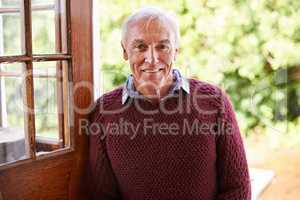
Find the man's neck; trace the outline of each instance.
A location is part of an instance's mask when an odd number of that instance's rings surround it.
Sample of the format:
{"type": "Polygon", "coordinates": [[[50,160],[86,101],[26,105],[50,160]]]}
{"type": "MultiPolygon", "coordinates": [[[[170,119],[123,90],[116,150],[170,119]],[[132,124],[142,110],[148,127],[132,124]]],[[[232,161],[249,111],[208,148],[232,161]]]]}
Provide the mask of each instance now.
{"type": "Polygon", "coordinates": [[[152,102],[157,103],[164,97],[168,94],[175,80],[173,79],[175,78],[171,72],[170,74],[166,80],[165,83],[162,84],[162,86],[156,88],[152,87],[137,87],[138,84],[137,84],[135,80],[134,81],[135,89],[136,87],[137,91],[152,102]]]}

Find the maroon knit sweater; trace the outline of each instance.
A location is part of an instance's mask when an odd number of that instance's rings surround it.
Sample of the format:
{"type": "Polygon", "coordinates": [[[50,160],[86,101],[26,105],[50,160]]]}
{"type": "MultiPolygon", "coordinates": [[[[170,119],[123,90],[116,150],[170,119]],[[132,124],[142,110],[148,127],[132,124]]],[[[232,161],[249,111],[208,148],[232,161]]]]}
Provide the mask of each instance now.
{"type": "Polygon", "coordinates": [[[217,87],[207,83],[195,80],[189,78],[190,88],[190,95],[181,90],[177,96],[165,99],[158,104],[153,104],[143,99],[129,99],[123,106],[121,102],[122,94],[122,86],[102,96],[96,103],[91,116],[89,131],[90,135],[88,181],[90,199],[96,200],[107,199],[141,200],[145,199],[162,200],[168,199],[223,200],[250,200],[251,193],[247,162],[238,126],[232,106],[226,94],[217,87]]]}

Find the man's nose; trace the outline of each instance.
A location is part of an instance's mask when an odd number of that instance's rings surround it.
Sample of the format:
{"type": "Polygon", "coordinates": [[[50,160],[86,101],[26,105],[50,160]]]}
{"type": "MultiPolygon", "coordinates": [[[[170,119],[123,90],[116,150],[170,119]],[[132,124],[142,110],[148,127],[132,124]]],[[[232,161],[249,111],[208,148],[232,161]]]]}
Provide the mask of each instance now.
{"type": "Polygon", "coordinates": [[[145,57],[145,62],[149,63],[150,64],[154,64],[158,62],[158,55],[154,48],[152,47],[150,47],[150,49],[149,47],[145,53],[146,54],[145,57]]]}

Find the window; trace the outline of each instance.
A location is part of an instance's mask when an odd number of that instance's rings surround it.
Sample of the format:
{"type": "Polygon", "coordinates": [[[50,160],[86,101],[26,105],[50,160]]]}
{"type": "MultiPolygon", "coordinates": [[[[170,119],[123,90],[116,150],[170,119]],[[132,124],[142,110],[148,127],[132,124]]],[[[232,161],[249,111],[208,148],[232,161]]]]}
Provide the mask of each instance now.
{"type": "Polygon", "coordinates": [[[71,65],[70,31],[69,12],[69,0],[0,0],[0,166],[24,160],[34,160],[70,150],[71,144],[70,132],[71,118],[70,100],[71,65]]]}

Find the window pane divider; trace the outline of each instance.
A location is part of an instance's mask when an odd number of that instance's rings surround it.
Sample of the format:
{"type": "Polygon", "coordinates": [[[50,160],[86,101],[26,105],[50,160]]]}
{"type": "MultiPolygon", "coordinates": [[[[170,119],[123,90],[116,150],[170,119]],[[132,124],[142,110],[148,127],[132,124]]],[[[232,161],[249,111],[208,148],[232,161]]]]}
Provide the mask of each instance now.
{"type": "MultiPolygon", "coordinates": [[[[41,5],[36,5],[32,6],[32,9],[30,10],[36,11],[49,10],[53,10],[55,6],[54,4],[45,4],[41,5]]],[[[6,14],[17,13],[21,12],[21,9],[20,8],[6,7],[8,8],[3,7],[1,8],[0,9],[0,14],[6,14]]]]}
{"type": "MultiPolygon", "coordinates": [[[[64,77],[66,77],[64,81],[63,88],[65,100],[64,98],[64,111],[65,115],[64,119],[65,123],[64,122],[65,128],[65,145],[69,146],[72,149],[74,149],[75,141],[75,136],[71,134],[73,133],[72,129],[71,124],[74,124],[73,119],[74,119],[73,106],[72,104],[73,100],[73,86],[72,88],[73,80],[73,65],[72,63],[73,57],[72,57],[68,60],[67,65],[69,67],[64,67],[63,70],[64,77]]],[[[62,22],[62,26],[67,28],[62,30],[63,34],[66,38],[64,38],[66,42],[62,44],[62,48],[63,52],[67,52],[67,54],[72,55],[72,41],[71,14],[71,0],[65,0],[65,3],[61,6],[62,8],[65,12],[61,21],[62,22]]]]}
{"type": "MultiPolygon", "coordinates": [[[[64,116],[64,102],[63,83],[64,85],[63,78],[63,66],[62,62],[56,62],[57,84],[57,89],[56,87],[57,93],[57,115],[59,135],[59,139],[63,141],[62,145],[63,144],[65,144],[65,136],[64,121],[65,123],[64,116]]],[[[56,42],[55,40],[56,51],[58,52],[62,52],[62,42],[66,42],[62,40],[62,28],[63,30],[62,24],[61,5],[61,1],[59,0],[55,0],[55,32],[56,38],[55,36],[56,42]]]]}
{"type": "Polygon", "coordinates": [[[71,59],[71,55],[67,54],[44,54],[42,55],[33,55],[32,60],[32,61],[36,62],[51,61],[58,61],[67,60],[71,59]]]}
{"type": "MultiPolygon", "coordinates": [[[[34,102],[34,95],[33,70],[33,65],[32,60],[28,60],[30,61],[26,61],[25,74],[24,72],[25,77],[24,82],[25,80],[24,89],[25,94],[23,96],[24,101],[25,129],[25,136],[27,137],[25,140],[29,148],[27,153],[29,154],[31,159],[35,160],[36,158],[35,127],[34,102]]],[[[31,0],[24,0],[23,7],[22,5],[21,10],[24,22],[23,25],[23,33],[25,33],[23,40],[23,50],[28,57],[32,58],[32,34],[31,11],[31,0]]]]}
{"type": "Polygon", "coordinates": [[[32,59],[28,56],[24,55],[19,55],[21,56],[0,56],[0,63],[6,63],[21,62],[26,62],[31,60],[32,59]]]}
{"type": "Polygon", "coordinates": [[[71,55],[67,54],[39,54],[30,56],[26,55],[8,56],[0,56],[0,63],[5,63],[22,62],[26,62],[30,61],[35,62],[54,61],[69,60],[72,58],[71,55]]]}

